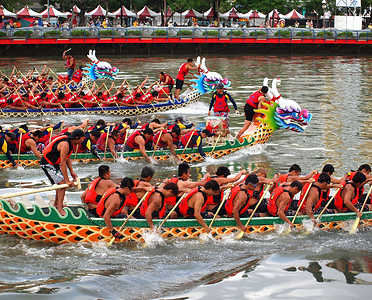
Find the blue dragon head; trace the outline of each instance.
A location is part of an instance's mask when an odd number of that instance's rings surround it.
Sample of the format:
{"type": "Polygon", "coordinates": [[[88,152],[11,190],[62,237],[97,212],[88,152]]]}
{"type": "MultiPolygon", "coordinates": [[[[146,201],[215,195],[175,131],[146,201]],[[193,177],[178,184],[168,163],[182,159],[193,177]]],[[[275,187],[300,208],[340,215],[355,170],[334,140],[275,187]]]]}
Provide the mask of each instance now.
{"type": "Polygon", "coordinates": [[[92,64],[88,64],[86,65],[88,66],[83,68],[84,72],[85,77],[86,76],[93,81],[97,80],[98,79],[105,79],[114,80],[119,71],[116,67],[112,67],[108,62],[101,62],[97,59],[95,54],[95,50],[90,50],[88,55],[86,56],[92,60],[92,64]]]}

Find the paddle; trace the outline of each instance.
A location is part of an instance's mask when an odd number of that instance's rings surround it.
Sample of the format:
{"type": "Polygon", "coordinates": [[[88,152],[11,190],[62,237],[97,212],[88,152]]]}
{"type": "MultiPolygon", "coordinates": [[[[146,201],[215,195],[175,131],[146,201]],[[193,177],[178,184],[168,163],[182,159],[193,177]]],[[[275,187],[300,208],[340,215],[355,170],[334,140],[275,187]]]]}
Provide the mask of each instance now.
{"type": "Polygon", "coordinates": [[[329,205],[337,194],[341,188],[338,188],[335,193],[330,199],[327,203],[325,207],[323,209],[319,215],[316,220],[320,220],[320,218],[329,205]]]}
{"type": "Polygon", "coordinates": [[[194,133],[195,133],[196,130],[193,130],[191,133],[191,134],[188,141],[187,140],[187,144],[185,146],[180,158],[182,161],[182,158],[186,149],[190,142],[192,138],[194,133]]]}
{"type": "Polygon", "coordinates": [[[155,146],[154,151],[151,158],[154,158],[155,153],[157,149],[159,142],[160,142],[163,131],[164,130],[161,130],[159,136],[158,140],[157,141],[155,146]]]}
{"type": "Polygon", "coordinates": [[[124,140],[121,154],[121,158],[123,158],[124,149],[126,144],[127,138],[128,137],[129,125],[126,131],[124,140]]]}
{"type": "MultiPolygon", "coordinates": [[[[149,191],[147,191],[132,211],[128,216],[127,218],[121,226],[118,231],[119,234],[121,231],[132,216],[148,195],[149,191]]],[[[107,244],[108,247],[114,242],[115,238],[116,237],[112,237],[112,238],[107,244]]]]}
{"type": "Polygon", "coordinates": [[[22,133],[21,131],[20,136],[18,151],[18,159],[17,164],[19,164],[20,160],[20,155],[22,142],[22,138],[23,132],[22,133]]]}
{"type": "Polygon", "coordinates": [[[214,150],[217,145],[218,141],[219,141],[220,135],[218,135],[215,143],[213,147],[209,156],[207,157],[212,157],[213,153],[214,150]]]}
{"type": "Polygon", "coordinates": [[[108,126],[107,129],[107,134],[105,144],[104,155],[105,160],[106,158],[107,147],[109,136],[110,130],[110,126],[108,126]]]}
{"type": "Polygon", "coordinates": [[[305,194],[303,198],[298,206],[298,208],[295,215],[292,220],[292,223],[293,225],[299,212],[304,202],[305,201],[309,191],[310,191],[311,188],[313,183],[310,183],[308,189],[307,189],[305,194]]]}
{"type": "MultiPolygon", "coordinates": [[[[56,190],[66,188],[70,187],[68,186],[70,185],[66,184],[56,185],[56,184],[49,187],[44,188],[34,189],[29,191],[25,191],[8,194],[2,195],[0,195],[0,199],[10,198],[15,197],[32,194],[39,193],[47,191],[56,190]]],[[[74,185],[78,187],[78,189],[82,189],[81,188],[80,178],[76,178],[76,182],[73,183],[74,185]]]]}
{"type": "Polygon", "coordinates": [[[159,224],[158,230],[162,229],[161,228],[169,217],[170,217],[173,212],[178,206],[187,195],[189,190],[188,191],[184,193],[173,207],[168,214],[164,219],[160,225],[159,224]]]}
{"type": "MultiPolygon", "coordinates": [[[[271,186],[272,184],[271,182],[266,188],[264,191],[262,196],[256,205],[256,206],[247,222],[246,221],[245,227],[247,227],[256,211],[264,198],[265,195],[271,186]]],[[[236,240],[237,240],[241,239],[244,235],[245,232],[241,230],[240,230],[234,238],[236,240]]]]}
{"type": "MultiPolygon", "coordinates": [[[[351,234],[355,233],[356,230],[358,226],[360,221],[360,217],[357,217],[354,223],[349,232],[351,234]]],[[[365,206],[369,196],[370,196],[372,189],[372,184],[367,194],[363,204],[361,208],[360,212],[363,212],[363,210],[365,206]]]]}

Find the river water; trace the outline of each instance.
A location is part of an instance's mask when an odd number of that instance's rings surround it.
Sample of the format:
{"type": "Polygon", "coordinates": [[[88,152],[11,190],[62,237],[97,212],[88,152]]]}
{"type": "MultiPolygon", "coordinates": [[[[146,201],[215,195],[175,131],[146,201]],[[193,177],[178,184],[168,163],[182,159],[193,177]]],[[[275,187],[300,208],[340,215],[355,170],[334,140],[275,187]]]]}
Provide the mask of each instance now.
{"type": "MultiPolygon", "coordinates": [[[[275,233],[247,237],[237,242],[228,236],[222,240],[203,243],[197,241],[164,241],[152,236],[148,236],[147,249],[136,245],[115,245],[109,248],[102,244],[56,245],[24,240],[4,235],[0,237],[0,298],[7,299],[31,298],[78,299],[149,299],[156,298],[179,299],[263,299],[281,298],[302,299],[317,297],[328,299],[356,299],[369,297],[372,291],[372,237],[368,229],[349,235],[347,231],[331,232],[314,232],[308,235],[297,233],[286,236],[275,233]]],[[[229,91],[237,103],[241,111],[247,97],[261,85],[264,77],[281,77],[279,89],[283,97],[294,100],[313,114],[313,119],[305,132],[276,131],[265,147],[254,147],[217,160],[212,159],[193,165],[191,173],[194,181],[207,172],[213,173],[221,165],[228,166],[233,175],[243,168],[267,167],[270,174],[287,171],[293,163],[298,163],[305,174],[330,162],[336,167],[335,176],[340,177],[348,170],[355,169],[362,163],[372,163],[372,90],[371,57],[313,56],[230,56],[226,57],[207,57],[206,66],[232,81],[229,91]]],[[[185,57],[159,57],[149,58],[108,56],[98,58],[120,68],[119,78],[127,78],[134,87],[149,75],[152,82],[161,70],[175,77],[176,71],[185,57]]],[[[0,187],[2,193],[18,190],[22,187],[39,187],[45,185],[46,179],[39,168],[1,170],[0,187]]],[[[22,57],[16,59],[0,58],[0,70],[9,75],[14,64],[24,73],[34,66],[40,71],[44,63],[56,71],[64,71],[59,57],[22,57]]],[[[210,95],[205,95],[200,102],[178,110],[139,118],[143,123],[154,117],[169,121],[180,114],[189,122],[202,123],[207,113],[210,95]]],[[[35,120],[15,119],[1,119],[3,127],[19,125],[26,121],[34,127],[50,122],[55,123],[63,119],[67,124],[78,123],[87,117],[96,122],[101,116],[78,116],[40,118],[35,120]]],[[[138,177],[145,162],[109,162],[113,178],[118,180],[124,176],[138,177]]],[[[96,175],[99,162],[87,165],[74,165],[75,172],[84,180],[86,186],[96,175]]],[[[170,161],[154,164],[157,181],[174,174],[177,166],[170,161]]],[[[236,131],[243,125],[244,117],[230,114],[231,131],[236,131]]],[[[80,192],[75,191],[67,193],[71,203],[78,203],[80,192]]],[[[120,121],[120,118],[107,116],[106,121],[120,121]]],[[[78,57],[78,62],[87,62],[86,58],[78,57]]]]}

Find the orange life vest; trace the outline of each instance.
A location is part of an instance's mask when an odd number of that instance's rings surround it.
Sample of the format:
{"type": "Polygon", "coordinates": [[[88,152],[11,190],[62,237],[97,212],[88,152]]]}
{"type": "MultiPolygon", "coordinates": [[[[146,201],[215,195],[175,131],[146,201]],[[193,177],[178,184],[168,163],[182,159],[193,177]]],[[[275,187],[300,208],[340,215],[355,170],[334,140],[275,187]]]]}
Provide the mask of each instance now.
{"type": "Polygon", "coordinates": [[[241,188],[241,185],[237,185],[239,186],[236,186],[232,189],[228,199],[226,200],[225,209],[227,213],[227,214],[230,218],[233,214],[233,210],[234,206],[233,201],[236,196],[240,191],[244,191],[247,195],[247,200],[239,212],[240,215],[247,211],[250,205],[250,199],[251,197],[247,190],[241,188]]]}
{"type": "MultiPolygon", "coordinates": [[[[342,189],[340,189],[335,196],[334,201],[336,208],[341,210],[344,209],[349,209],[344,205],[344,201],[341,196],[342,189]]],[[[353,182],[347,180],[347,181],[342,182],[341,184],[344,188],[347,184],[351,184],[354,188],[355,197],[351,200],[351,202],[354,206],[358,201],[359,195],[359,190],[355,185],[353,182]]]]}
{"type": "Polygon", "coordinates": [[[88,187],[87,192],[85,198],[85,203],[89,203],[98,204],[100,199],[102,196],[97,194],[96,189],[96,187],[100,180],[105,178],[99,177],[95,179],[94,179],[88,187]]]}
{"type": "Polygon", "coordinates": [[[149,205],[149,200],[151,196],[155,193],[159,193],[162,199],[162,202],[161,207],[158,211],[154,211],[152,214],[152,217],[155,218],[164,218],[166,210],[164,194],[157,190],[153,190],[155,191],[150,192],[142,203],[140,210],[140,213],[142,217],[145,217],[145,215],[149,205]]]}
{"type": "Polygon", "coordinates": [[[113,213],[111,217],[115,217],[115,216],[119,215],[124,206],[125,198],[126,197],[122,194],[118,192],[116,187],[111,187],[106,191],[99,202],[97,206],[96,211],[99,216],[103,217],[106,211],[105,205],[105,201],[112,195],[116,193],[119,194],[120,198],[120,200],[119,209],[118,209],[113,213]]]}
{"type": "Polygon", "coordinates": [[[199,192],[201,192],[202,193],[204,198],[204,202],[201,209],[201,212],[204,212],[206,208],[207,194],[204,192],[200,190],[200,187],[196,187],[196,188],[191,189],[187,195],[181,202],[179,206],[179,212],[185,217],[195,216],[194,215],[194,209],[189,207],[188,204],[188,200],[194,195],[199,192]]]}
{"type": "Polygon", "coordinates": [[[63,141],[67,141],[69,145],[69,151],[67,157],[70,157],[73,151],[73,147],[70,141],[67,136],[63,135],[56,137],[53,141],[46,146],[43,151],[43,157],[48,163],[52,165],[56,165],[60,164],[61,160],[60,153],[57,149],[59,143],[63,141]]]}
{"type": "Polygon", "coordinates": [[[271,215],[276,216],[277,216],[277,211],[278,209],[276,201],[277,199],[282,193],[287,192],[290,196],[290,200],[286,207],[284,211],[287,211],[291,202],[292,202],[293,198],[294,194],[293,196],[288,190],[286,190],[281,186],[276,188],[275,188],[271,195],[267,205],[267,209],[271,215]]]}

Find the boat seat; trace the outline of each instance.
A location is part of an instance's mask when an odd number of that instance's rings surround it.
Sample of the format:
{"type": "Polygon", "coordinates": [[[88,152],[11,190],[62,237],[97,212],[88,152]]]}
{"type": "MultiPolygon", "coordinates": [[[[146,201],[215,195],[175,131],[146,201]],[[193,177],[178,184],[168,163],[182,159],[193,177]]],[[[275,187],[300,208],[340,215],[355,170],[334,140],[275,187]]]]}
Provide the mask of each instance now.
{"type": "Polygon", "coordinates": [[[35,203],[36,204],[40,207],[42,208],[47,207],[48,207],[48,205],[44,200],[40,194],[36,194],[34,195],[35,203]]]}
{"type": "Polygon", "coordinates": [[[21,198],[21,201],[26,208],[28,209],[33,207],[32,203],[29,198],[28,196],[24,195],[19,197],[21,198]]]}

